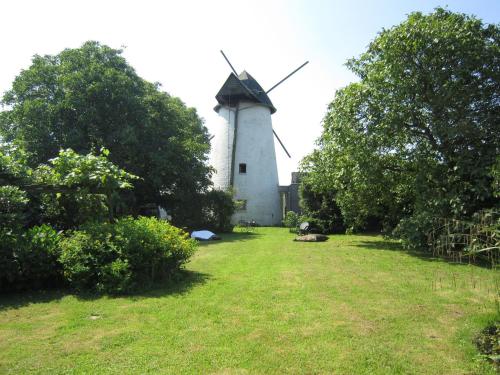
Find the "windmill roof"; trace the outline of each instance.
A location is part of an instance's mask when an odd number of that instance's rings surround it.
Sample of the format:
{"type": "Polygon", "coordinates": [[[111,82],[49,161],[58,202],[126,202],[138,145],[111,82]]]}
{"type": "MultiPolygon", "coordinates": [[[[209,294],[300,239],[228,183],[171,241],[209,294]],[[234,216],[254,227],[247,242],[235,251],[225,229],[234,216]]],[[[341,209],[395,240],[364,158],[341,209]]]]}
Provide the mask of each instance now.
{"type": "Polygon", "coordinates": [[[220,105],[234,105],[241,101],[248,101],[261,104],[269,107],[272,113],[276,112],[276,109],[265,92],[256,80],[247,72],[243,71],[238,77],[235,74],[231,73],[217,94],[216,98],[219,104],[215,109],[217,111],[220,105]]]}

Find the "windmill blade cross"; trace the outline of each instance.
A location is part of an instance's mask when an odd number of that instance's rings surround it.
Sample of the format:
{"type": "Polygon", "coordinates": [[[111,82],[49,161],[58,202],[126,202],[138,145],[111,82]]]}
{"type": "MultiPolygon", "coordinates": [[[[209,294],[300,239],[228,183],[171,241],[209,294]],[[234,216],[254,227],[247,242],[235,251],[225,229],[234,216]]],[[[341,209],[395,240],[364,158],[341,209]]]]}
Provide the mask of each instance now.
{"type": "Polygon", "coordinates": [[[290,159],[291,157],[284,145],[280,139],[277,134],[274,130],[274,129],[272,130],[274,135],[287,155],[290,159]]]}
{"type": "Polygon", "coordinates": [[[232,70],[234,74],[238,77],[238,75],[236,71],[232,65],[229,60],[226,56],[222,50],[220,50],[221,53],[228,64],[232,70]]]}
{"type": "Polygon", "coordinates": [[[289,74],[284,78],[273,86],[268,90],[266,91],[266,95],[267,94],[278,86],[294,74],[299,70],[309,63],[309,61],[306,61],[305,63],[300,66],[292,72],[289,74]]]}

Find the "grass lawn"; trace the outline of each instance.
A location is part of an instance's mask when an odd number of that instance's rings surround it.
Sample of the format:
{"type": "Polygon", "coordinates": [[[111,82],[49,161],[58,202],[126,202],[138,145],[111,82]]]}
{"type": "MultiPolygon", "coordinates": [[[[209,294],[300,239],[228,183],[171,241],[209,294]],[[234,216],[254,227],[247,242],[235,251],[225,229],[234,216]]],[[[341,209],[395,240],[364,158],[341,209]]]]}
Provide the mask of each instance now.
{"type": "Polygon", "coordinates": [[[495,300],[498,272],[473,266],[453,264],[408,253],[378,236],[331,236],[327,243],[296,243],[291,241],[293,235],[281,228],[257,228],[253,234],[235,234],[223,236],[223,241],[201,244],[199,251],[188,265],[186,277],[180,283],[127,297],[83,297],[61,292],[34,293],[0,298],[0,373],[159,373],[234,374],[257,373],[411,374],[459,374],[494,373],[493,368],[479,360],[471,338],[496,314],[495,300]]]}

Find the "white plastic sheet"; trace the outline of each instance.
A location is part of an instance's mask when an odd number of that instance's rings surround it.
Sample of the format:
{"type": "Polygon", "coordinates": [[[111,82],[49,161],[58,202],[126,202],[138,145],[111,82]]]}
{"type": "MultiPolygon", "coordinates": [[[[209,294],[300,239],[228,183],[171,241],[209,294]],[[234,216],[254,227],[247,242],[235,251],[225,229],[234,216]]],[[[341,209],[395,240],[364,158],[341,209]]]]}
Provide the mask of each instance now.
{"type": "Polygon", "coordinates": [[[201,230],[199,231],[194,231],[191,233],[191,237],[195,239],[202,240],[208,240],[212,239],[212,237],[216,236],[215,233],[212,232],[207,230],[201,230]]]}

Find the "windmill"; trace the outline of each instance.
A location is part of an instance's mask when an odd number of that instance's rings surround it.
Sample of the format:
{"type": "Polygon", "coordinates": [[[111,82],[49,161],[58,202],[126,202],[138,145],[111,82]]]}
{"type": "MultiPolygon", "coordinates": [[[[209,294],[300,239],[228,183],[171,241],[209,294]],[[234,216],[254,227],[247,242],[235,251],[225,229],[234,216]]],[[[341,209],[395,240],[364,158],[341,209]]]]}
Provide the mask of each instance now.
{"type": "Polygon", "coordinates": [[[224,190],[232,189],[239,204],[237,210],[232,219],[233,224],[243,220],[248,221],[253,220],[262,225],[275,225],[281,222],[281,207],[277,166],[273,136],[277,139],[286,154],[291,157],[284,145],[272,127],[271,115],[277,111],[267,94],[294,74],[308,63],[307,61],[265,92],[259,84],[247,71],[238,74],[222,50],[222,54],[232,71],[215,97],[218,103],[214,109],[219,116],[219,122],[215,134],[212,138],[212,165],[216,170],[212,178],[215,187],[224,190]]]}

